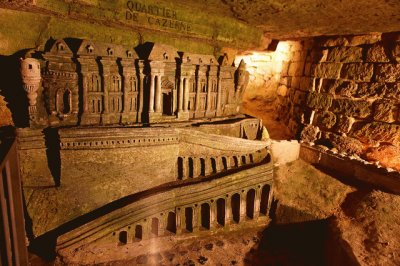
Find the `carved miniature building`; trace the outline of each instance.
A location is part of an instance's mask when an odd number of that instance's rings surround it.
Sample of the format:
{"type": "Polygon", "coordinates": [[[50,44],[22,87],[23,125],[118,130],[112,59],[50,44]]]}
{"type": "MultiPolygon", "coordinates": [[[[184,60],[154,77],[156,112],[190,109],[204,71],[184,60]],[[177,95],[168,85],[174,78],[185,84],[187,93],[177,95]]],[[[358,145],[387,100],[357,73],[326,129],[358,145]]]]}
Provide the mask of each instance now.
{"type": "Polygon", "coordinates": [[[56,251],[66,254],[75,248],[102,243],[124,244],[154,237],[174,234],[195,233],[200,230],[214,230],[249,220],[267,219],[273,195],[272,165],[268,138],[260,120],[239,114],[241,98],[248,82],[244,61],[237,68],[228,64],[226,57],[222,57],[219,64],[214,56],[179,52],[171,46],[148,43],[135,48],[80,40],[55,40],[45,52],[36,52],[34,57],[22,60],[21,72],[29,100],[30,128],[18,129],[18,135],[22,175],[24,179],[24,193],[31,203],[28,207],[32,233],[28,238],[33,249],[42,247],[44,243],[52,242],[56,251]],[[29,72],[31,64],[36,70],[29,72]],[[39,92],[35,103],[35,91],[39,92]]]}
{"type": "Polygon", "coordinates": [[[49,125],[95,125],[167,122],[237,115],[239,112],[240,96],[247,83],[246,72],[243,61],[237,69],[226,64],[226,59],[220,66],[214,56],[194,54],[179,52],[174,48],[166,45],[147,43],[136,49],[142,51],[140,57],[133,48],[92,42],[87,40],[73,40],[80,43],[73,52],[65,40],[56,40],[51,48],[43,53],[42,74],[44,94],[39,97],[41,104],[45,104],[47,112],[49,125]]]}

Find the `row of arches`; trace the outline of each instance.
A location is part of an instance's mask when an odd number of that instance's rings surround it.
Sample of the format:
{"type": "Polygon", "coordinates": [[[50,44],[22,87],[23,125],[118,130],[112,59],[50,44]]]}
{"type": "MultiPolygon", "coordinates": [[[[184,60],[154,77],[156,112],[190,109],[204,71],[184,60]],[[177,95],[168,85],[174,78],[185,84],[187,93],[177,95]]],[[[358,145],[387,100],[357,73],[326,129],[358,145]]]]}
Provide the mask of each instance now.
{"type": "Polygon", "coordinates": [[[195,178],[201,176],[205,176],[217,173],[226,170],[239,167],[243,165],[255,163],[255,158],[253,154],[246,154],[242,155],[207,157],[178,157],[177,170],[178,180],[182,180],[190,178],[195,178]]]}
{"type": "MultiPolygon", "coordinates": [[[[223,195],[209,200],[183,206],[179,206],[172,210],[160,213],[149,218],[144,219],[140,222],[128,227],[127,230],[118,231],[118,243],[121,245],[149,238],[202,231],[211,230],[231,225],[240,223],[247,220],[254,220],[260,216],[267,216],[270,208],[270,204],[272,197],[271,188],[270,184],[263,184],[254,188],[244,189],[235,193],[223,195]]],[[[113,236],[117,235],[114,231],[113,236]]]]}

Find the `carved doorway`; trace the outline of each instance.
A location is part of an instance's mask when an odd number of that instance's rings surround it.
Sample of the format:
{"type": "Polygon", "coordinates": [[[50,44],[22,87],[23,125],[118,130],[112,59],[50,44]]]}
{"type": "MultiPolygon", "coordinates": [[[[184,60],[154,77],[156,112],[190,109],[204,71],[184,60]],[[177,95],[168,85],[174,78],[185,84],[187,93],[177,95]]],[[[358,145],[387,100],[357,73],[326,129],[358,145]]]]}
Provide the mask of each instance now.
{"type": "Polygon", "coordinates": [[[167,116],[173,115],[174,111],[173,109],[174,107],[174,84],[167,78],[169,77],[163,77],[161,84],[162,94],[162,114],[165,115],[169,115],[167,116]]]}

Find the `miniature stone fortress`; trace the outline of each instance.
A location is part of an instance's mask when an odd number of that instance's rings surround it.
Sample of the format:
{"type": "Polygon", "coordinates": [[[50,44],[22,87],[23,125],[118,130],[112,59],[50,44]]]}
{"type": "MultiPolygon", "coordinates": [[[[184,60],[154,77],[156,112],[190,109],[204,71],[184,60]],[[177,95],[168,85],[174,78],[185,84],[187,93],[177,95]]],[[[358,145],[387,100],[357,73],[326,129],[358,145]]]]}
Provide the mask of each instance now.
{"type": "Polygon", "coordinates": [[[273,196],[272,166],[268,136],[260,120],[239,114],[241,99],[248,81],[248,75],[243,60],[237,68],[229,65],[225,55],[218,62],[214,56],[185,53],[165,45],[149,43],[133,48],[92,42],[87,40],[66,40],[52,41],[43,52],[31,52],[21,63],[22,84],[28,99],[29,127],[18,129],[19,149],[25,196],[28,200],[28,213],[31,224],[29,240],[33,249],[43,247],[43,241],[54,243],[56,251],[71,259],[71,250],[91,245],[115,243],[119,245],[161,236],[184,234],[230,227],[248,220],[267,219],[273,196]]]}
{"type": "Polygon", "coordinates": [[[243,62],[236,68],[228,64],[226,56],[220,58],[219,63],[214,56],[185,53],[166,45],[147,43],[136,48],[137,52],[132,48],[93,42],[86,40],[73,40],[74,52],[65,40],[56,40],[49,49],[41,53],[41,59],[27,58],[21,61],[22,65],[21,69],[25,84],[36,88],[35,94],[27,92],[32,108],[31,113],[36,112],[36,105],[44,105],[46,111],[31,117],[31,124],[46,126],[46,121],[50,126],[126,124],[183,121],[194,119],[218,117],[235,115],[239,113],[240,100],[249,79],[243,62]],[[42,79],[42,92],[37,90],[42,79]],[[35,71],[41,64],[43,71],[35,71]],[[29,68],[34,64],[36,68],[29,68]]]}

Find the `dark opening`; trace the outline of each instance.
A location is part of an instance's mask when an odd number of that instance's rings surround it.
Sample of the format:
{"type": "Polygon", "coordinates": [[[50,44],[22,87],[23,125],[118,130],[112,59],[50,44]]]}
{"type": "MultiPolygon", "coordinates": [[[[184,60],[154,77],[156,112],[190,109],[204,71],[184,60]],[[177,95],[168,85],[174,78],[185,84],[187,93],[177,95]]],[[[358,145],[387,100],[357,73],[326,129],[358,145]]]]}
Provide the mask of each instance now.
{"type": "Polygon", "coordinates": [[[211,158],[212,172],[215,173],[217,172],[216,161],[216,159],[215,158],[211,158]]]}
{"type": "Polygon", "coordinates": [[[127,244],[128,235],[126,231],[122,231],[120,232],[119,233],[119,240],[120,244],[127,244]]]}
{"type": "Polygon", "coordinates": [[[238,162],[238,158],[235,156],[233,156],[233,159],[234,165],[232,166],[237,167],[239,166],[238,162]]]}
{"type": "Polygon", "coordinates": [[[176,233],[176,214],[174,212],[170,212],[168,213],[167,222],[167,228],[166,226],[167,231],[171,232],[172,233],[176,233]]]}
{"type": "Polygon", "coordinates": [[[152,218],[151,228],[151,232],[153,236],[158,236],[159,221],[158,218],[152,218]]]}
{"type": "Polygon", "coordinates": [[[205,176],[205,159],[204,158],[200,158],[201,171],[201,175],[204,176],[205,176]]]}
{"type": "Polygon", "coordinates": [[[220,197],[217,201],[217,220],[218,224],[222,225],[223,227],[225,224],[225,200],[221,198],[220,197]]]}
{"type": "Polygon", "coordinates": [[[168,115],[172,115],[173,104],[172,101],[172,93],[170,92],[168,93],[164,93],[162,94],[163,108],[163,114],[168,115]]]}
{"type": "Polygon", "coordinates": [[[241,156],[242,164],[246,164],[246,156],[241,156]]]}
{"type": "Polygon", "coordinates": [[[71,95],[70,91],[68,90],[66,90],[63,95],[63,108],[62,112],[65,114],[69,113],[71,109],[70,103],[71,95]]]}
{"type": "Polygon", "coordinates": [[[234,222],[239,223],[240,219],[240,195],[237,193],[232,196],[231,200],[232,216],[234,222]]]}
{"type": "Polygon", "coordinates": [[[193,158],[189,158],[189,177],[192,178],[194,177],[194,167],[193,158]]]}
{"type": "Polygon", "coordinates": [[[268,201],[270,189],[269,185],[264,185],[262,189],[261,195],[260,208],[260,213],[266,215],[268,214],[268,201]]]}
{"type": "Polygon", "coordinates": [[[185,207],[185,218],[186,230],[190,232],[194,231],[193,230],[193,209],[191,207],[187,207],[186,209],[185,207]]]}
{"type": "Polygon", "coordinates": [[[206,229],[210,229],[210,207],[208,203],[203,203],[201,206],[201,223],[202,227],[206,229]]]}
{"type": "Polygon", "coordinates": [[[253,155],[251,154],[249,155],[250,161],[250,163],[254,163],[253,155]]]}
{"type": "Polygon", "coordinates": [[[183,158],[179,157],[178,158],[178,179],[181,180],[183,179],[183,158]]]}
{"type": "Polygon", "coordinates": [[[143,236],[143,229],[141,225],[136,225],[135,230],[135,239],[137,240],[141,240],[143,236]]]}
{"type": "Polygon", "coordinates": [[[252,218],[254,218],[254,207],[255,195],[255,191],[254,189],[250,189],[247,193],[246,200],[246,213],[247,217],[252,218]]]}
{"type": "Polygon", "coordinates": [[[222,157],[223,168],[226,170],[228,169],[228,166],[226,157],[222,157]]]}

